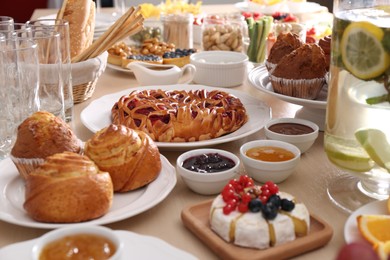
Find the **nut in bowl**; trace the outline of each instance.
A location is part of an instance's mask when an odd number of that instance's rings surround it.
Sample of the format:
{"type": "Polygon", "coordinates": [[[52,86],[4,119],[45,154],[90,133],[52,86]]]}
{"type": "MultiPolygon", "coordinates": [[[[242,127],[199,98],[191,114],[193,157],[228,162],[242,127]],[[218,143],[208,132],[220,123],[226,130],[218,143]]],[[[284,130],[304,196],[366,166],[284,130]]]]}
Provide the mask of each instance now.
{"type": "Polygon", "coordinates": [[[217,87],[234,87],[242,84],[246,75],[248,59],[247,55],[239,52],[225,51],[204,51],[190,55],[190,63],[196,66],[196,72],[193,81],[198,84],[217,87]]]}
{"type": "Polygon", "coordinates": [[[124,246],[122,242],[114,231],[108,228],[100,226],[84,225],[76,225],[68,227],[61,228],[51,231],[39,238],[32,249],[32,260],[59,259],[106,259],[117,260],[121,259],[122,252],[124,246]],[[72,252],[71,256],[68,252],[72,252]]]}
{"type": "Polygon", "coordinates": [[[296,146],[300,149],[301,153],[306,152],[313,144],[318,137],[319,127],[314,123],[310,121],[302,119],[296,118],[279,118],[270,120],[264,127],[267,139],[276,140],[287,142],[296,146]]]}
{"type": "Polygon", "coordinates": [[[183,180],[190,189],[195,192],[204,195],[210,195],[219,193],[229,180],[239,173],[240,165],[240,161],[237,156],[227,151],[216,149],[196,149],[184,153],[179,156],[177,160],[176,167],[177,172],[180,174],[183,180]]]}
{"type": "Polygon", "coordinates": [[[286,142],[275,140],[256,140],[243,144],[240,149],[240,155],[246,171],[248,175],[257,181],[263,183],[270,181],[277,183],[283,182],[285,180],[293,173],[300,160],[300,150],[295,146],[286,142]]]}

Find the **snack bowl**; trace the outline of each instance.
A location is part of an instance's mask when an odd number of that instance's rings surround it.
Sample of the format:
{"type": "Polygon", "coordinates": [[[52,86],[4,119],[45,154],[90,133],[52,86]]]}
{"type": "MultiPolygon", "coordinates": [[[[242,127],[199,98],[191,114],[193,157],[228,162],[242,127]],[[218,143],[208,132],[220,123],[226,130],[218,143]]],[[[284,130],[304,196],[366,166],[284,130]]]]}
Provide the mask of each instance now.
{"type": "Polygon", "coordinates": [[[82,255],[83,258],[88,259],[103,259],[102,254],[100,257],[96,256],[96,252],[98,251],[99,245],[105,245],[101,251],[108,249],[107,245],[110,244],[113,246],[114,254],[108,259],[113,260],[120,260],[124,246],[123,242],[119,238],[117,234],[112,230],[106,227],[89,225],[80,225],[76,224],[74,225],[57,229],[51,231],[38,238],[32,249],[32,260],[47,259],[58,259],[68,258],[63,255],[62,258],[57,253],[56,257],[52,255],[45,258],[41,258],[41,254],[47,251],[51,243],[60,243],[55,246],[56,252],[63,251],[63,254],[69,253],[70,248],[74,248],[76,247],[81,248],[82,241],[89,246],[89,250],[95,253],[95,257],[88,257],[88,255],[82,255]],[[66,247],[65,245],[65,237],[68,242],[70,238],[74,242],[66,247]],[[85,236],[80,239],[80,235],[85,236]],[[100,240],[100,239],[104,239],[104,243],[100,240]],[[63,248],[64,250],[57,250],[63,248]]]}
{"type": "Polygon", "coordinates": [[[262,183],[266,183],[267,181],[271,181],[275,183],[280,183],[287,179],[294,171],[300,160],[300,150],[295,146],[289,143],[276,140],[254,140],[256,141],[251,141],[244,144],[240,147],[240,156],[244,166],[246,173],[255,180],[262,183]],[[267,147],[268,152],[273,149],[277,148],[281,148],[290,152],[293,154],[293,158],[283,161],[267,161],[253,158],[248,156],[247,151],[253,148],[261,148],[267,147]]]}
{"type": "Polygon", "coordinates": [[[318,137],[319,127],[318,125],[308,120],[296,118],[277,118],[269,121],[264,127],[265,133],[267,139],[276,140],[287,142],[296,146],[299,148],[301,153],[306,152],[313,144],[318,137]]]}
{"type": "Polygon", "coordinates": [[[180,155],[177,159],[176,165],[176,169],[182,178],[185,184],[193,191],[200,194],[205,195],[211,195],[220,193],[223,188],[232,178],[239,173],[240,164],[240,160],[237,156],[230,152],[218,149],[207,148],[203,149],[197,149],[188,151],[180,155]],[[231,163],[235,164],[231,168],[216,172],[203,172],[193,171],[185,168],[186,162],[197,157],[203,157],[206,155],[210,158],[215,154],[219,155],[223,159],[229,159],[231,163]]]}
{"type": "Polygon", "coordinates": [[[240,85],[243,83],[246,73],[248,60],[248,56],[244,53],[229,51],[204,51],[195,53],[190,56],[190,63],[196,67],[196,72],[193,81],[198,84],[217,87],[232,87],[240,85]]]}

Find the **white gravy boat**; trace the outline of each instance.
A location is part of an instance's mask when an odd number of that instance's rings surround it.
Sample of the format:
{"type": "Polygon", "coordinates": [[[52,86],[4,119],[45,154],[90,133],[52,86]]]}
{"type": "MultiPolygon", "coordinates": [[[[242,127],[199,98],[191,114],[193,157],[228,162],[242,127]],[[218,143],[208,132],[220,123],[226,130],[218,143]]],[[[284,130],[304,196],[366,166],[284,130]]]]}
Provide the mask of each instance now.
{"type": "Polygon", "coordinates": [[[154,64],[142,62],[131,62],[126,66],[133,71],[136,78],[139,84],[143,86],[156,85],[166,85],[177,84],[182,75],[188,70],[189,74],[189,79],[181,84],[186,84],[192,81],[194,77],[196,71],[196,67],[192,64],[188,64],[180,68],[178,66],[169,64],[154,64]]]}

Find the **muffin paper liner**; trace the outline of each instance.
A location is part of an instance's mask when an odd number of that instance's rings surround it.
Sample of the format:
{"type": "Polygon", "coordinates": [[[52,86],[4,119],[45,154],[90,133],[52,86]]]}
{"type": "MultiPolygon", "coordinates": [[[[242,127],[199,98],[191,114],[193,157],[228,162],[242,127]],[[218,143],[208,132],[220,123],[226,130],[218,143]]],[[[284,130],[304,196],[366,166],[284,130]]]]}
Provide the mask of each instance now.
{"type": "Polygon", "coordinates": [[[273,88],[275,93],[277,93],[293,97],[301,98],[306,99],[310,99],[312,100],[317,98],[321,90],[326,82],[325,78],[305,79],[286,79],[277,77],[270,75],[269,77],[273,88]]]}

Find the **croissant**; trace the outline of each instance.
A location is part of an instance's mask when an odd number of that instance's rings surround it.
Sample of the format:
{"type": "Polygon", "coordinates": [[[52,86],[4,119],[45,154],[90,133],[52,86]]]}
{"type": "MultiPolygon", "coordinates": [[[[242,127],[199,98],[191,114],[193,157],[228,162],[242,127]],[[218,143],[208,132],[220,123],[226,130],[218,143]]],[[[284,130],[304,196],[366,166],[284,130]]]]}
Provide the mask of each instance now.
{"type": "Polygon", "coordinates": [[[143,132],[134,130],[122,125],[117,125],[111,124],[111,125],[99,131],[90,139],[85,144],[85,148],[84,153],[96,163],[101,170],[109,172],[113,182],[114,191],[119,192],[124,192],[136,189],[144,186],[156,179],[161,171],[161,165],[160,154],[158,148],[151,138],[143,132]]]}
{"type": "Polygon", "coordinates": [[[149,135],[154,141],[165,142],[187,142],[212,139],[235,131],[247,122],[247,116],[245,108],[241,102],[240,99],[228,93],[218,90],[206,91],[208,90],[196,90],[192,91],[178,90],[165,91],[160,89],[156,90],[133,91],[129,95],[121,97],[115,104],[112,109],[112,119],[114,124],[122,124],[133,129],[141,130],[149,135]]]}
{"type": "Polygon", "coordinates": [[[99,170],[95,163],[85,156],[70,152],[63,152],[47,157],[43,164],[28,175],[26,180],[25,201],[23,205],[28,214],[34,219],[41,222],[64,223],[72,223],[85,221],[97,218],[107,213],[112,204],[113,196],[113,185],[109,174],[99,170]]]}

